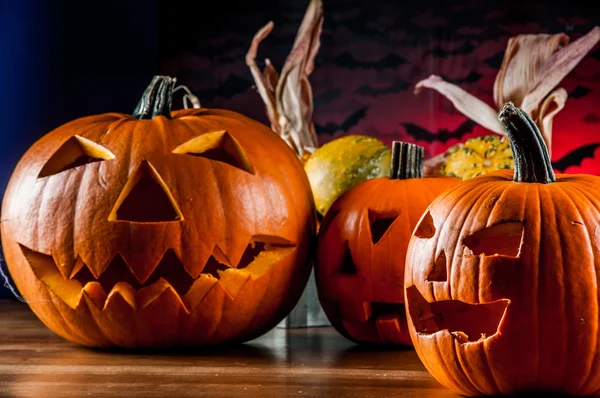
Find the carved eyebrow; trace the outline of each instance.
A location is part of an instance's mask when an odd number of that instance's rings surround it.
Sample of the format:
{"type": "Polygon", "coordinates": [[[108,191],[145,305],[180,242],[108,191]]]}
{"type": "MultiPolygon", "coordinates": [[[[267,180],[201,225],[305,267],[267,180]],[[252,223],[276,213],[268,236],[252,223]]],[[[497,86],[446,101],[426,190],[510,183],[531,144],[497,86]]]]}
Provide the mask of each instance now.
{"type": "Polygon", "coordinates": [[[524,225],[522,221],[508,221],[488,227],[473,233],[463,238],[463,244],[472,251],[473,255],[496,256],[501,256],[517,258],[520,256],[521,248],[523,242],[524,230],[524,225]]]}
{"type": "Polygon", "coordinates": [[[255,174],[254,169],[249,159],[244,150],[236,139],[229,133],[225,129],[217,131],[206,133],[185,142],[173,150],[172,153],[179,154],[186,154],[224,163],[245,171],[251,174],[255,174]]]}
{"type": "Polygon", "coordinates": [[[76,135],[74,135],[61,145],[61,146],[49,159],[39,173],[38,178],[43,178],[57,174],[67,170],[95,162],[114,159],[115,155],[108,149],[86,138],[76,135]]]}

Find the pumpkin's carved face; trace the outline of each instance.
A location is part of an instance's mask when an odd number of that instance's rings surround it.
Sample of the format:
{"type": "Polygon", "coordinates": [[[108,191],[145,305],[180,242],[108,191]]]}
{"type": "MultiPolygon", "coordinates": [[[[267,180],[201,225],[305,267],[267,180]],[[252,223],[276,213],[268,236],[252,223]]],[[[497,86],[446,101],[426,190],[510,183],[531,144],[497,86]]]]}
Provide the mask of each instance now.
{"type": "Polygon", "coordinates": [[[59,128],[42,138],[26,153],[13,174],[3,205],[2,240],[9,268],[18,288],[39,317],[53,330],[72,341],[95,346],[150,346],[180,344],[210,344],[250,338],[271,328],[289,312],[303,290],[310,269],[309,254],[314,228],[314,212],[307,179],[298,160],[284,142],[265,126],[233,112],[201,109],[174,112],[171,119],[161,116],[141,121],[126,115],[109,114],[79,119],[59,128]]]}
{"type": "Polygon", "coordinates": [[[403,180],[385,178],[373,179],[360,184],[347,191],[333,204],[320,226],[315,270],[320,301],[328,317],[337,330],[353,341],[367,343],[410,345],[411,341],[406,324],[404,301],[404,255],[413,229],[422,213],[439,192],[458,183],[457,179],[443,178],[414,178],[403,180]]]}
{"type": "MultiPolygon", "coordinates": [[[[429,210],[424,216],[414,232],[415,238],[421,240],[414,243],[412,250],[419,250],[426,253],[435,252],[426,265],[419,261],[411,267],[412,279],[406,290],[410,316],[414,330],[419,336],[432,336],[438,333],[451,335],[460,344],[483,342],[497,334],[503,317],[510,303],[509,299],[495,297],[489,300],[479,300],[478,289],[462,284],[473,283],[476,288],[480,284],[466,275],[473,275],[474,269],[482,267],[497,278],[507,278],[503,281],[505,285],[513,283],[508,278],[512,275],[520,257],[524,231],[524,221],[501,221],[489,227],[473,231],[467,230],[459,235],[457,246],[429,248],[429,244],[436,234],[437,228],[429,210]],[[448,271],[449,267],[456,268],[455,275],[462,275],[463,281],[456,281],[457,289],[467,294],[468,300],[452,299],[452,286],[448,271]],[[428,301],[421,292],[437,294],[435,301],[428,301]]],[[[408,261],[412,261],[414,257],[410,256],[408,261]]],[[[456,296],[464,297],[463,293],[456,296]]]]}
{"type": "Polygon", "coordinates": [[[512,171],[501,171],[467,181],[445,196],[437,199],[423,216],[414,232],[407,255],[405,281],[408,324],[416,351],[429,371],[443,384],[467,396],[507,394],[533,390],[559,391],[586,396],[598,388],[598,377],[586,366],[600,358],[594,347],[598,332],[598,316],[596,278],[598,247],[597,231],[600,214],[596,198],[600,193],[596,176],[557,176],[557,182],[549,184],[530,184],[512,182],[512,171]]]}

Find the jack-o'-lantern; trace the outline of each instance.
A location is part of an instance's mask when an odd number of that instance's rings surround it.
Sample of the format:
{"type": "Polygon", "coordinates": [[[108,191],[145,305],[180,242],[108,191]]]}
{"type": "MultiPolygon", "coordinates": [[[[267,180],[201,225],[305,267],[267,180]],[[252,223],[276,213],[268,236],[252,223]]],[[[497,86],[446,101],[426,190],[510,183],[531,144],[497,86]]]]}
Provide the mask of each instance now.
{"type": "Polygon", "coordinates": [[[600,271],[599,221],[600,217],[600,177],[588,175],[555,175],[541,134],[531,117],[508,102],[498,116],[508,133],[514,155],[515,169],[498,171],[463,182],[437,198],[423,215],[411,238],[406,261],[405,290],[409,328],[416,351],[426,367],[439,382],[464,395],[498,395],[537,392],[548,392],[579,396],[597,395],[600,391],[598,331],[600,311],[598,305],[598,275],[600,271]]]}
{"type": "Polygon", "coordinates": [[[81,118],[61,126],[40,139],[23,155],[12,176],[3,201],[2,243],[11,277],[34,312],[50,329],[69,340],[89,346],[155,347],[177,345],[210,345],[233,341],[245,341],[267,331],[285,317],[297,302],[311,271],[310,255],[316,232],[315,209],[309,185],[301,163],[283,140],[263,124],[228,110],[192,109],[170,112],[175,78],[155,76],[132,115],[113,113],[81,118]]]}
{"type": "Polygon", "coordinates": [[[392,149],[392,164],[390,177],[375,178],[358,184],[340,196],[327,213],[319,230],[315,273],[320,301],[329,321],[343,335],[354,342],[397,345],[410,345],[411,341],[406,324],[404,304],[404,254],[413,230],[421,215],[436,196],[446,189],[459,183],[458,179],[447,177],[423,177],[423,148],[403,142],[394,142],[392,149]]]}

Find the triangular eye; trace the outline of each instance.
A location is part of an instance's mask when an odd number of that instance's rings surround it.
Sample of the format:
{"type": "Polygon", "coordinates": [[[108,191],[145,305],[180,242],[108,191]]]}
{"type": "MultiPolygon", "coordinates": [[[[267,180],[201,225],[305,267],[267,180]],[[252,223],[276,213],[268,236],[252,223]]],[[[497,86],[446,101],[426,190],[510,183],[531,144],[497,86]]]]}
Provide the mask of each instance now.
{"type": "Polygon", "coordinates": [[[346,242],[346,249],[345,249],[343,261],[341,265],[341,270],[340,270],[342,274],[357,274],[358,270],[356,265],[353,260],[351,252],[348,246],[348,242],[346,242]]]}
{"type": "Polygon", "coordinates": [[[383,236],[387,231],[398,216],[400,212],[389,210],[391,211],[380,211],[369,209],[369,218],[371,235],[373,244],[378,243],[383,236]]]}
{"type": "Polygon", "coordinates": [[[80,136],[76,135],[68,139],[50,158],[39,173],[38,178],[42,178],[57,174],[63,171],[94,162],[114,159],[115,155],[106,148],[90,140],[80,136]]]}
{"type": "Polygon", "coordinates": [[[226,130],[222,130],[203,134],[188,141],[175,148],[172,152],[178,154],[186,154],[200,157],[228,164],[254,175],[254,170],[251,163],[240,144],[226,130]]]}
{"type": "Polygon", "coordinates": [[[434,221],[429,211],[427,211],[423,216],[416,228],[415,227],[414,235],[419,238],[427,239],[431,238],[435,235],[436,231],[435,224],[434,226],[434,221]]]}
{"type": "Polygon", "coordinates": [[[432,282],[447,282],[447,265],[446,256],[443,250],[438,256],[432,268],[427,277],[427,281],[432,282]]]}

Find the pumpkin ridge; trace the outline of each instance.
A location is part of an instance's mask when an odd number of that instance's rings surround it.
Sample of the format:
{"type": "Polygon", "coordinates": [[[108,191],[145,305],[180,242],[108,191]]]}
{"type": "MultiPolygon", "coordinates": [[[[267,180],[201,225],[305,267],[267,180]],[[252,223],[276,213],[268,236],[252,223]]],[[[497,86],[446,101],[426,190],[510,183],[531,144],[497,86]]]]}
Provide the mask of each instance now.
{"type": "MultiPolygon", "coordinates": [[[[565,191],[564,187],[559,184],[557,186],[558,191],[560,191],[566,199],[572,203],[573,207],[579,216],[581,220],[585,220],[582,212],[576,201],[565,191]]],[[[585,235],[587,239],[586,245],[592,245],[592,239],[590,235],[590,232],[585,222],[584,224],[585,228],[585,235]]],[[[595,264],[596,264],[595,255],[596,254],[592,254],[592,267],[594,274],[597,279],[595,264]]],[[[563,377],[564,382],[568,380],[568,371],[569,367],[565,366],[563,377]]],[[[572,357],[572,352],[576,351],[575,349],[571,349],[567,346],[566,353],[567,357],[572,357]]],[[[574,390],[575,391],[581,391],[582,386],[585,381],[583,377],[580,383],[574,390]]],[[[595,340],[594,344],[596,344],[598,339],[597,334],[592,334],[590,335],[595,336],[595,340]]],[[[586,372],[589,376],[590,371],[589,366],[586,365],[586,372]]],[[[570,386],[565,385],[565,391],[573,390],[574,389],[566,389],[570,386]]],[[[581,194],[578,189],[576,192],[577,194],[581,194]]],[[[590,363],[592,363],[594,359],[590,359],[590,363]]],[[[598,218],[597,214],[595,218],[598,218]]],[[[584,195],[581,196],[585,197],[584,195]]]]}
{"type": "Polygon", "coordinates": [[[79,331],[77,327],[72,323],[68,321],[67,316],[63,312],[63,308],[59,305],[63,304],[60,299],[55,295],[50,295],[50,299],[53,303],[56,309],[56,310],[63,322],[66,327],[65,327],[64,331],[68,331],[67,333],[75,336],[75,338],[79,340],[82,344],[89,344],[90,338],[89,340],[87,336],[83,336],[79,331]],[[56,302],[57,298],[59,301],[59,303],[56,302]]]}
{"type": "MultiPolygon", "coordinates": [[[[455,266],[454,268],[454,262],[458,255],[462,245],[458,243],[458,238],[465,235],[465,229],[471,229],[471,225],[468,226],[465,224],[470,213],[468,208],[462,209],[465,207],[462,203],[470,200],[468,195],[461,195],[460,199],[454,203],[454,207],[448,215],[448,218],[456,219],[457,216],[454,215],[454,211],[463,212],[458,220],[460,223],[460,228],[457,232],[457,243],[451,255],[446,255],[447,260],[451,262],[447,265],[451,271],[460,272],[455,266]]],[[[496,188],[492,186],[480,185],[476,185],[473,191],[478,188],[482,187],[481,191],[477,190],[478,194],[477,195],[478,198],[473,205],[473,209],[481,202],[482,198],[486,198],[489,193],[494,191],[496,188]]],[[[436,253],[445,248],[440,248],[440,238],[448,234],[450,229],[451,229],[455,226],[448,223],[443,223],[440,232],[436,241],[436,253]]],[[[460,273],[456,277],[453,272],[448,273],[448,293],[447,291],[448,297],[452,298],[453,296],[452,285],[453,287],[456,283],[460,289],[460,284],[456,281],[460,280],[460,273]]],[[[434,290],[433,296],[437,302],[439,298],[434,290]]],[[[474,184],[467,184],[470,186],[474,184]]]]}
{"type": "Polygon", "coordinates": [[[94,312],[90,307],[90,305],[94,305],[84,291],[83,295],[86,295],[85,300],[81,300],[85,303],[87,313],[89,318],[91,318],[96,328],[100,334],[104,337],[108,344],[103,344],[100,346],[116,345],[116,342],[112,340],[106,332],[101,328],[97,318],[94,312]]]}
{"type": "MultiPolygon", "coordinates": [[[[467,382],[467,388],[477,393],[481,393],[481,389],[477,386],[475,381],[471,373],[468,369],[467,365],[463,356],[465,354],[465,350],[462,349],[461,344],[458,339],[454,338],[453,345],[453,350],[455,358],[459,366],[462,371],[462,375],[467,382]]],[[[461,383],[464,388],[465,383],[461,383]]]]}
{"type": "MultiPolygon", "coordinates": [[[[595,368],[597,368],[598,360],[598,354],[597,354],[589,360],[589,364],[586,367],[587,376],[582,379],[579,385],[574,388],[574,391],[583,391],[583,395],[588,395],[589,388],[588,386],[591,380],[596,373],[595,368]]],[[[570,187],[568,188],[573,191],[571,195],[566,191],[566,187],[558,183],[557,186],[571,202],[572,202],[581,218],[584,219],[581,209],[577,202],[572,198],[572,194],[578,194],[598,207],[598,202],[595,203],[596,196],[588,195],[589,191],[582,189],[574,189],[570,187]]],[[[593,265],[591,268],[595,276],[596,286],[598,286],[598,282],[600,278],[596,265],[598,262],[596,251],[593,255],[593,265]]],[[[594,348],[593,352],[597,352],[598,348],[599,340],[598,334],[591,334],[594,338],[594,348]]],[[[593,238],[587,225],[585,223],[584,225],[586,229],[587,241],[592,245],[593,238]]],[[[600,309],[600,305],[597,294],[595,298],[596,304],[596,309],[600,309]]],[[[600,212],[596,211],[595,217],[592,218],[600,219],[600,212]]]]}

